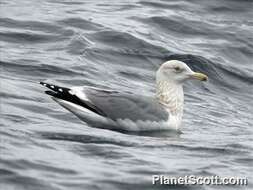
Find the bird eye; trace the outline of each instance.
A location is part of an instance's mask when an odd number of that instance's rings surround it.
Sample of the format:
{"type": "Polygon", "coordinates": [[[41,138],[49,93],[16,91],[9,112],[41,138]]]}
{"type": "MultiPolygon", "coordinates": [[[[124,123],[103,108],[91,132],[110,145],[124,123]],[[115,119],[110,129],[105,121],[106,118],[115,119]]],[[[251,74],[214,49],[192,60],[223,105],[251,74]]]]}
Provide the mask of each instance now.
{"type": "Polygon", "coordinates": [[[174,67],[174,70],[177,72],[181,72],[182,71],[180,67],[179,66],[175,66],[177,67],[174,67]]]}

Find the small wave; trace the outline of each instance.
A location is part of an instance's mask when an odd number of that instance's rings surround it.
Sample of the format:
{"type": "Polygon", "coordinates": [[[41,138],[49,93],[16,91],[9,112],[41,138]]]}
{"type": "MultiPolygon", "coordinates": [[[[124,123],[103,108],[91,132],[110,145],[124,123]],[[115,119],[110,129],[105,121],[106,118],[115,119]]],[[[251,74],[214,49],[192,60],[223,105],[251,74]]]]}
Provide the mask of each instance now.
{"type": "Polygon", "coordinates": [[[39,31],[39,32],[43,31],[47,33],[61,33],[64,31],[69,31],[67,30],[66,30],[62,27],[55,24],[44,22],[38,21],[20,20],[16,20],[8,18],[0,18],[0,24],[2,27],[18,29],[33,31],[39,31]]]}
{"type": "Polygon", "coordinates": [[[13,32],[0,32],[0,40],[3,41],[15,43],[38,43],[53,42],[67,39],[66,37],[59,35],[38,34],[34,33],[13,32]]]}
{"type": "Polygon", "coordinates": [[[54,140],[70,141],[77,142],[85,144],[89,143],[104,144],[112,144],[114,145],[130,147],[136,145],[132,143],[124,141],[118,141],[112,138],[107,138],[99,136],[82,135],[71,134],[61,133],[53,133],[43,132],[39,132],[38,134],[47,139],[54,140]]]}
{"type": "Polygon", "coordinates": [[[71,5],[75,5],[79,6],[84,4],[84,2],[78,1],[63,1],[59,0],[61,1],[57,0],[50,0],[47,2],[52,3],[59,4],[71,6],[71,5]]]}
{"type": "Polygon", "coordinates": [[[69,175],[72,175],[77,174],[76,171],[69,169],[61,168],[54,166],[49,165],[49,163],[45,163],[42,159],[41,161],[39,160],[35,162],[29,161],[30,160],[19,159],[14,160],[16,161],[2,160],[1,160],[4,164],[9,166],[10,168],[17,169],[22,169],[31,168],[37,170],[42,170],[50,172],[57,172],[69,175]]]}
{"type": "MultiPolygon", "coordinates": [[[[173,18],[160,16],[152,16],[154,17],[142,18],[134,18],[142,22],[147,24],[151,27],[155,29],[160,32],[162,31],[166,33],[172,32],[178,36],[183,35],[198,35],[198,36],[202,35],[206,35],[210,36],[210,32],[209,34],[210,29],[215,27],[207,23],[200,23],[200,21],[188,20],[186,20],[186,18],[179,17],[175,17],[175,15],[173,18]]],[[[213,36],[215,32],[212,32],[213,36]]]]}
{"type": "Polygon", "coordinates": [[[141,6],[146,6],[154,8],[169,9],[181,9],[181,11],[184,7],[185,2],[180,2],[180,5],[176,3],[169,1],[171,2],[158,2],[144,1],[140,1],[139,4],[143,5],[141,6]]]}
{"type": "Polygon", "coordinates": [[[58,76],[62,75],[65,76],[65,75],[72,76],[78,76],[83,75],[83,74],[73,70],[70,68],[59,67],[57,66],[46,64],[38,64],[38,61],[26,59],[20,59],[13,62],[0,61],[0,64],[5,68],[3,69],[7,72],[14,73],[17,75],[31,76],[35,76],[41,78],[43,75],[43,79],[47,74],[47,76],[51,75],[53,76],[57,75],[58,76]]]}
{"type": "MultiPolygon", "coordinates": [[[[149,49],[154,48],[154,50],[158,48],[151,44],[128,33],[110,30],[102,30],[104,31],[99,31],[91,35],[92,38],[98,42],[103,43],[106,45],[108,45],[119,48],[138,49],[149,49]]],[[[160,51],[163,48],[159,48],[160,51]]]]}
{"type": "MultiPolygon", "coordinates": [[[[19,174],[18,172],[14,172],[6,170],[5,171],[1,171],[5,173],[1,175],[2,177],[1,184],[1,188],[6,189],[34,189],[35,186],[36,188],[41,190],[46,189],[60,190],[62,188],[57,187],[57,185],[55,185],[48,183],[48,181],[40,179],[39,179],[36,177],[26,176],[26,174],[19,174]]],[[[23,171],[22,173],[24,173],[23,171]]]]}
{"type": "Polygon", "coordinates": [[[81,30],[95,31],[103,29],[104,27],[101,25],[93,22],[92,19],[85,20],[81,18],[70,18],[66,19],[60,20],[57,22],[62,25],[70,26],[76,28],[83,29],[81,30]]]}

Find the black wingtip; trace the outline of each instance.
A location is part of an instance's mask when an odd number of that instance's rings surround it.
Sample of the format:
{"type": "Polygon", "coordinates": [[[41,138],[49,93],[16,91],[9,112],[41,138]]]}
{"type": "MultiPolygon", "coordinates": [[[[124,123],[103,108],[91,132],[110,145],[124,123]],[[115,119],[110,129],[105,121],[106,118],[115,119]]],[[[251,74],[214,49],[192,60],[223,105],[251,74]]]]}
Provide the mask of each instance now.
{"type": "Polygon", "coordinates": [[[43,82],[40,82],[40,84],[50,89],[50,90],[57,91],[61,88],[61,87],[51,84],[43,82]]]}
{"type": "Polygon", "coordinates": [[[56,86],[56,85],[43,82],[38,82],[45,87],[46,87],[55,92],[59,94],[65,94],[63,95],[69,94],[70,89],[65,87],[56,86]]]}
{"type": "Polygon", "coordinates": [[[50,84],[48,84],[44,82],[40,82],[38,83],[46,87],[50,88],[50,84]]]}
{"type": "Polygon", "coordinates": [[[51,91],[47,90],[49,91],[45,91],[46,94],[53,96],[57,95],[56,94],[55,92],[51,91]]]}
{"type": "Polygon", "coordinates": [[[42,82],[39,82],[39,84],[44,85],[46,83],[42,82]]]}
{"type": "Polygon", "coordinates": [[[90,103],[91,102],[86,102],[79,99],[77,96],[70,93],[69,94],[70,89],[69,88],[61,87],[54,85],[42,82],[40,82],[40,84],[50,89],[50,90],[45,91],[46,94],[52,96],[52,98],[56,98],[64,100],[79,105],[88,109],[100,115],[105,116],[107,115],[102,112],[102,111],[95,106],[90,103]]]}

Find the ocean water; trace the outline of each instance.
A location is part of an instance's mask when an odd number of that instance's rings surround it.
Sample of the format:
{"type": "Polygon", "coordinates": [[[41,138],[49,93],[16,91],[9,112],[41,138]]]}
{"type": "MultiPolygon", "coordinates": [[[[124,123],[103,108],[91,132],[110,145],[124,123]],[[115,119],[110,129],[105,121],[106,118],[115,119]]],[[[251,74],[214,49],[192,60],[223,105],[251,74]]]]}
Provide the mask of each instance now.
{"type": "Polygon", "coordinates": [[[101,0],[96,1],[90,0],[81,1],[51,0],[38,1],[26,0],[0,0],[0,63],[1,67],[0,92],[0,112],[1,116],[0,129],[0,190],[53,190],[140,189],[252,189],[253,139],[253,5],[252,0],[190,0],[171,1],[159,0],[101,0]],[[185,86],[185,104],[182,134],[163,133],[120,133],[115,131],[92,128],[58,105],[42,92],[46,90],[37,82],[46,81],[69,87],[87,85],[105,87],[153,96],[155,71],[161,63],[172,59],[177,59],[185,62],[194,70],[206,73],[209,77],[208,83],[188,82],[185,86]],[[245,186],[178,186],[152,185],[152,175],[182,176],[189,175],[203,176],[240,177],[247,177],[249,184],[245,186]]]}

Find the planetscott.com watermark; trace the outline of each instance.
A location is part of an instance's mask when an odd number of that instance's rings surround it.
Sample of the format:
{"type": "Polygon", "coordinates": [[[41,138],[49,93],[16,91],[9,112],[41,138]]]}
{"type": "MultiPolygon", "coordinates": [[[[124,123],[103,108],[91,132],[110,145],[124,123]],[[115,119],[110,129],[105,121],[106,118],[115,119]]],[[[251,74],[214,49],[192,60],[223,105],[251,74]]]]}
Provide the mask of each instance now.
{"type": "Polygon", "coordinates": [[[174,177],[162,175],[153,175],[152,178],[152,184],[155,185],[247,185],[248,183],[248,179],[245,177],[239,178],[241,177],[230,177],[210,176],[198,176],[192,175],[180,177],[174,177]]]}

